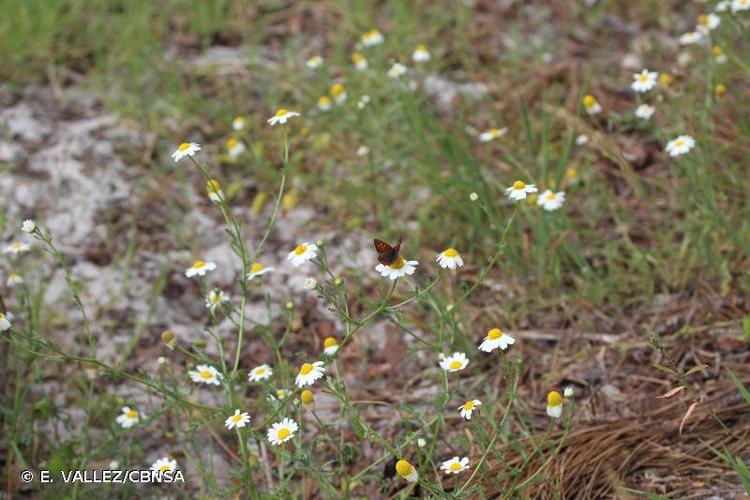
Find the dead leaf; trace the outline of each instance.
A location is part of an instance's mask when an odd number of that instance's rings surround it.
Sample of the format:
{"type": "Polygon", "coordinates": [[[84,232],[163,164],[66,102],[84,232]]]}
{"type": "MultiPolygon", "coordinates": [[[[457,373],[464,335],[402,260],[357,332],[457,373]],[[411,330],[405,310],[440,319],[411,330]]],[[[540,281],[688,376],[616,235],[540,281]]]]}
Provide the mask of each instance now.
{"type": "Polygon", "coordinates": [[[679,434],[681,435],[684,424],[699,403],[699,401],[694,401],[690,406],[684,416],[680,424],[679,430],[679,434]]]}
{"type": "Polygon", "coordinates": [[[678,393],[684,389],[686,387],[682,386],[677,386],[679,387],[674,388],[663,394],[659,396],[656,397],[658,398],[668,398],[678,393]]]}

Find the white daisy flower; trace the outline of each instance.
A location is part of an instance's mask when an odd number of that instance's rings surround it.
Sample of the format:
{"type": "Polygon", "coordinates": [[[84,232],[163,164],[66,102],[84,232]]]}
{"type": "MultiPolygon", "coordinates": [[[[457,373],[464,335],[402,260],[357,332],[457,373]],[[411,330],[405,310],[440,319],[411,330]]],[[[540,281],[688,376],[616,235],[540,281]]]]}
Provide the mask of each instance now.
{"type": "Polygon", "coordinates": [[[321,361],[317,361],[312,363],[305,363],[301,366],[298,374],[295,379],[296,386],[301,387],[312,385],[319,379],[323,377],[325,370],[324,363],[321,361]]]}
{"type": "Polygon", "coordinates": [[[731,6],[731,0],[723,0],[719,2],[718,2],[715,8],[715,12],[725,12],[729,10],[731,6]]]}
{"type": "Polygon", "coordinates": [[[192,143],[181,143],[175,152],[171,156],[175,162],[179,161],[183,158],[187,156],[192,157],[197,152],[201,150],[201,146],[199,144],[190,142],[192,143]]]}
{"type": "Polygon", "coordinates": [[[647,104],[640,104],[636,109],[634,114],[638,118],[645,120],[649,120],[655,112],[655,107],[647,104]]]}
{"type": "Polygon", "coordinates": [[[696,44],[702,42],[704,38],[700,32],[692,31],[694,32],[689,32],[684,34],[679,37],[679,43],[682,45],[687,45],[696,44]]]}
{"type": "Polygon", "coordinates": [[[251,280],[255,278],[274,271],[274,267],[265,267],[261,262],[256,262],[251,265],[250,272],[247,276],[248,279],[251,280]]]}
{"type": "Polygon", "coordinates": [[[271,402],[276,403],[283,401],[287,396],[287,392],[283,389],[276,389],[273,393],[269,394],[267,399],[271,402]]]}
{"type": "Polygon", "coordinates": [[[311,57],[306,61],[306,67],[310,69],[315,69],[323,65],[324,64],[324,60],[321,56],[317,55],[315,55],[311,57]]]}
{"type": "MultiPolygon", "coordinates": [[[[166,457],[162,457],[157,460],[152,464],[150,470],[161,473],[170,472],[174,472],[177,468],[177,464],[176,460],[166,457]]],[[[117,469],[117,467],[114,468],[117,469]]]]}
{"type": "Polygon", "coordinates": [[[728,60],[726,55],[723,50],[720,46],[714,46],[712,49],[712,53],[714,57],[715,62],[718,64],[725,64],[728,60]]]}
{"type": "Polygon", "coordinates": [[[443,370],[450,372],[454,372],[462,370],[468,365],[469,361],[464,353],[460,352],[454,352],[452,356],[447,356],[440,360],[439,365],[443,370]]]}
{"type": "Polygon", "coordinates": [[[250,420],[249,414],[245,412],[241,413],[239,409],[236,409],[234,414],[229,416],[225,421],[225,426],[230,430],[235,427],[239,429],[245,426],[250,420]]]}
{"type": "Polygon", "coordinates": [[[198,260],[189,268],[185,272],[186,277],[201,276],[205,276],[206,272],[215,270],[217,266],[214,262],[207,262],[198,260]]]}
{"type": "Polygon", "coordinates": [[[327,96],[321,96],[318,100],[318,108],[322,111],[326,111],[330,110],[332,106],[332,102],[330,98],[327,96]]]}
{"type": "Polygon", "coordinates": [[[426,45],[421,44],[417,46],[412,55],[412,58],[415,63],[423,62],[427,62],[431,59],[431,55],[426,45]]]}
{"type": "Polygon", "coordinates": [[[493,140],[506,134],[507,132],[507,127],[500,128],[502,129],[492,128],[483,132],[479,136],[479,141],[485,143],[493,140]]]}
{"type": "Polygon", "coordinates": [[[209,199],[214,203],[220,203],[225,200],[223,191],[219,182],[215,179],[209,179],[206,183],[206,191],[209,199]]]}
{"type": "Polygon", "coordinates": [[[409,482],[414,483],[418,481],[418,473],[411,463],[402,459],[398,460],[395,467],[398,474],[404,479],[409,482]]]}
{"type": "Polygon", "coordinates": [[[299,267],[303,264],[317,256],[317,245],[305,242],[296,246],[295,249],[288,254],[287,260],[291,262],[295,267],[299,267]]]}
{"type": "Polygon", "coordinates": [[[388,78],[397,79],[406,73],[407,70],[405,66],[399,63],[394,63],[387,73],[388,78]]]}
{"type": "Polygon", "coordinates": [[[140,416],[138,411],[126,406],[121,409],[122,413],[116,418],[116,422],[123,428],[131,428],[140,421],[140,416]]]}
{"type": "Polygon", "coordinates": [[[451,247],[445,250],[437,255],[436,260],[442,268],[452,269],[456,269],[463,266],[463,261],[461,256],[458,251],[451,247]]]}
{"type": "Polygon", "coordinates": [[[347,95],[345,88],[341,83],[334,83],[331,87],[329,92],[336,104],[341,104],[346,101],[347,95]]]}
{"type": "Polygon", "coordinates": [[[298,429],[298,425],[293,419],[285,418],[280,422],[274,423],[268,431],[267,433],[267,437],[270,443],[274,445],[280,445],[288,441],[294,437],[294,435],[298,429]]]}
{"type": "Polygon", "coordinates": [[[286,124],[290,118],[300,116],[300,113],[292,111],[282,108],[277,110],[274,116],[268,119],[267,122],[269,125],[273,126],[277,124],[286,124]]]}
{"type": "Polygon", "coordinates": [[[244,143],[235,138],[229,138],[226,142],[227,152],[228,156],[232,158],[237,158],[243,154],[246,150],[244,143]]]}
{"type": "Polygon", "coordinates": [[[318,283],[316,279],[312,277],[307,277],[304,284],[305,289],[310,290],[314,290],[318,287],[318,283]]]}
{"type": "Polygon", "coordinates": [[[225,294],[222,290],[215,288],[210,290],[205,300],[206,306],[214,314],[216,307],[220,306],[223,303],[229,301],[229,296],[225,294]]]}
{"type": "Polygon", "coordinates": [[[466,401],[463,405],[458,408],[461,417],[467,420],[471,420],[472,414],[482,404],[480,400],[475,399],[466,401]]]}
{"type": "Polygon", "coordinates": [[[363,109],[369,103],[371,99],[369,95],[365,94],[360,99],[357,104],[358,109],[363,109]]]}
{"type": "Polygon", "coordinates": [[[563,403],[563,399],[561,395],[556,391],[552,391],[548,393],[547,400],[547,404],[546,411],[548,415],[553,418],[560,418],[562,413],[563,403]]]}
{"type": "Polygon", "coordinates": [[[687,135],[680,135],[675,139],[667,143],[665,150],[672,157],[676,157],[688,153],[695,145],[695,140],[691,136],[687,135]]]}
{"type": "Polygon", "coordinates": [[[511,345],[515,343],[515,338],[504,332],[499,328],[491,328],[488,332],[482,343],[478,346],[480,351],[491,353],[494,349],[499,348],[502,350],[506,349],[511,345]]]}
{"type": "Polygon", "coordinates": [[[28,252],[31,248],[29,244],[20,242],[14,242],[4,248],[3,253],[11,253],[17,255],[23,253],[28,252]]]}
{"type": "Polygon", "coordinates": [[[642,93],[648,91],[655,87],[659,76],[658,72],[651,72],[644,68],[640,73],[633,73],[633,81],[630,87],[636,92],[642,93]]]}
{"type": "Polygon", "coordinates": [[[337,341],[334,337],[327,337],[324,341],[324,354],[331,356],[335,355],[339,348],[337,341]]]}
{"type": "Polygon", "coordinates": [[[563,394],[564,398],[568,399],[573,398],[575,394],[575,390],[573,386],[566,386],[565,388],[564,386],[563,394]]]}
{"type": "Polygon", "coordinates": [[[235,131],[243,130],[246,124],[246,118],[243,116],[236,116],[233,120],[232,122],[232,126],[235,131]]]}
{"type": "Polygon", "coordinates": [[[527,194],[536,193],[538,188],[532,184],[527,185],[523,181],[517,180],[512,186],[506,189],[505,194],[512,200],[519,201],[527,198],[527,194]]]}
{"type": "Polygon", "coordinates": [[[25,283],[21,275],[17,273],[13,272],[11,272],[8,276],[6,283],[7,287],[11,287],[25,283]]]}
{"type": "Polygon", "coordinates": [[[10,319],[5,313],[1,312],[0,313],[0,331],[5,331],[11,328],[11,324],[10,319]]]}
{"type": "Polygon", "coordinates": [[[364,145],[360,145],[356,151],[356,156],[358,157],[362,157],[367,155],[370,151],[368,147],[364,145]]]}
{"type": "Polygon", "coordinates": [[[217,369],[212,366],[206,365],[198,365],[195,370],[187,372],[189,375],[192,381],[198,383],[203,383],[213,385],[220,385],[220,381],[222,377],[221,373],[217,369]]]}
{"type": "Polygon", "coordinates": [[[388,277],[392,280],[395,280],[401,277],[412,274],[415,272],[418,261],[413,260],[409,261],[404,260],[401,256],[398,256],[394,262],[390,265],[378,264],[374,269],[384,277],[388,277]]]}
{"type": "Polygon", "coordinates": [[[546,190],[538,197],[537,202],[538,206],[542,207],[545,211],[553,211],[557,210],[562,207],[565,201],[566,195],[562,191],[555,193],[548,189],[546,190]]]}
{"type": "Polygon", "coordinates": [[[731,6],[732,12],[737,12],[750,10],[750,0],[733,0],[731,6]]]}
{"type": "Polygon", "coordinates": [[[366,58],[360,53],[354,52],[351,56],[352,63],[357,71],[365,71],[368,67],[368,62],[366,58]]]}
{"type": "Polygon", "coordinates": [[[365,47],[369,47],[377,45],[383,43],[384,39],[383,35],[378,29],[372,29],[362,34],[361,39],[362,43],[365,47]]]}
{"type": "Polygon", "coordinates": [[[456,456],[446,461],[441,464],[440,469],[444,471],[447,474],[457,474],[469,468],[469,461],[468,457],[458,458],[460,457],[456,456]]]}
{"type": "Polygon", "coordinates": [[[248,375],[248,382],[259,382],[265,380],[269,378],[273,375],[273,371],[271,367],[267,364],[263,364],[251,370],[248,375]]]}
{"type": "Polygon", "coordinates": [[[590,139],[588,135],[584,134],[581,134],[577,136],[575,141],[577,146],[582,146],[588,143],[590,139]]]}
{"type": "Polygon", "coordinates": [[[696,31],[703,33],[704,35],[708,35],[712,31],[719,26],[721,20],[719,16],[713,13],[706,15],[702,15],[698,16],[698,23],[696,27],[696,31]]]}
{"type": "Polygon", "coordinates": [[[36,224],[33,220],[29,219],[23,221],[22,226],[21,228],[23,232],[29,233],[33,233],[36,229],[37,228],[36,224]]]}
{"type": "Polygon", "coordinates": [[[599,113],[603,110],[600,105],[596,99],[591,95],[585,95],[582,101],[583,106],[588,115],[594,115],[599,113]]]}

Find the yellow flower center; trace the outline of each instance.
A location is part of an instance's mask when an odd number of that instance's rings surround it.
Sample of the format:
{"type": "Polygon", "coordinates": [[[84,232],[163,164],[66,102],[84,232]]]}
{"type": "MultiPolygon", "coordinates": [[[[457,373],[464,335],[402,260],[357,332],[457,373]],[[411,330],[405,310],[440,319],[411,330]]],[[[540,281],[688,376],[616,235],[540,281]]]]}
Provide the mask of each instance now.
{"type": "Polygon", "coordinates": [[[291,432],[288,428],[280,428],[278,432],[277,436],[279,440],[282,440],[290,436],[291,432]]]}
{"type": "Polygon", "coordinates": [[[454,462],[450,464],[450,469],[453,471],[460,471],[462,468],[461,464],[458,462],[454,462]]]}
{"type": "Polygon", "coordinates": [[[577,172],[575,168],[568,168],[566,172],[566,176],[571,179],[576,177],[577,176],[577,172]]]}
{"type": "Polygon", "coordinates": [[[524,182],[519,180],[518,180],[514,182],[513,187],[514,190],[523,190],[526,186],[524,182]]]}
{"type": "Polygon", "coordinates": [[[228,149],[234,149],[239,143],[239,141],[238,140],[234,138],[231,138],[226,141],[226,145],[228,149]]]}
{"type": "Polygon", "coordinates": [[[677,139],[674,144],[677,147],[681,147],[685,145],[685,142],[681,139],[677,139]]]}
{"type": "Polygon", "coordinates": [[[282,109],[278,109],[275,116],[278,117],[280,117],[287,114],[288,112],[288,110],[281,108],[282,109]]]}
{"type": "Polygon", "coordinates": [[[464,407],[463,407],[465,411],[469,411],[473,409],[474,407],[474,402],[472,401],[467,401],[464,405],[464,407]]]}
{"type": "Polygon", "coordinates": [[[231,418],[232,423],[236,423],[234,424],[241,422],[243,418],[243,415],[240,413],[234,414],[231,418]]]}
{"type": "Polygon", "coordinates": [[[712,52],[714,56],[719,56],[723,54],[723,50],[722,48],[718,46],[714,46],[712,49],[712,52]]]}
{"type": "Polygon", "coordinates": [[[356,52],[351,55],[351,60],[356,64],[364,60],[365,59],[363,55],[357,52],[356,52]]]}
{"type": "Polygon", "coordinates": [[[329,348],[329,347],[333,347],[337,345],[337,342],[335,338],[333,337],[327,337],[324,341],[324,347],[329,348]]]}
{"type": "Polygon", "coordinates": [[[126,416],[131,419],[133,419],[137,418],[138,414],[136,410],[131,409],[126,412],[126,416]]]}
{"type": "Polygon", "coordinates": [[[451,369],[458,369],[462,367],[462,362],[458,360],[454,360],[449,365],[451,369]]]}
{"type": "Polygon", "coordinates": [[[416,49],[417,52],[428,52],[428,50],[427,46],[423,45],[418,45],[416,49]]]}
{"type": "Polygon", "coordinates": [[[550,406],[554,407],[559,406],[563,404],[563,399],[561,395],[556,391],[551,391],[548,395],[547,400],[548,406],[550,406]]]}
{"type": "Polygon", "coordinates": [[[555,194],[553,193],[549,193],[546,195],[546,199],[549,201],[553,201],[555,198],[555,194]]]}
{"type": "Polygon", "coordinates": [[[394,269],[400,269],[404,267],[405,263],[404,259],[400,256],[398,256],[394,262],[389,266],[393,268],[394,269]]]}
{"type": "Polygon", "coordinates": [[[253,273],[257,273],[263,270],[264,269],[264,265],[263,264],[259,262],[256,262],[251,265],[251,272],[253,273]]]}
{"type": "Polygon", "coordinates": [[[648,74],[644,73],[640,73],[638,77],[638,80],[643,83],[647,82],[649,79],[649,78],[648,74]]]}
{"type": "Polygon", "coordinates": [[[314,399],[313,393],[309,390],[303,390],[301,394],[301,400],[303,404],[308,405],[313,403],[314,399]]]}
{"type": "Polygon", "coordinates": [[[300,370],[300,374],[305,375],[309,374],[313,369],[313,365],[309,363],[306,363],[301,366],[300,370]]]}
{"type": "Polygon", "coordinates": [[[257,376],[261,376],[266,372],[265,368],[261,367],[257,368],[255,373],[257,376]]]}
{"type": "Polygon", "coordinates": [[[178,148],[179,151],[182,152],[186,151],[189,147],[190,149],[190,143],[181,143],[178,148]]]}
{"type": "Polygon", "coordinates": [[[322,105],[327,105],[330,103],[330,99],[326,96],[321,96],[319,99],[319,104],[322,105]]]}
{"type": "Polygon", "coordinates": [[[702,26],[707,26],[709,22],[709,18],[705,15],[699,15],[698,18],[698,24],[702,26]]]}
{"type": "Polygon", "coordinates": [[[212,192],[216,192],[221,189],[221,186],[219,182],[215,179],[209,179],[211,180],[207,181],[206,186],[207,191],[212,192]]]}
{"type": "Polygon", "coordinates": [[[497,328],[493,328],[488,332],[487,337],[490,340],[496,340],[503,336],[503,332],[501,329],[497,328]]]}
{"type": "Polygon", "coordinates": [[[337,83],[332,86],[330,91],[331,95],[335,97],[339,96],[344,93],[344,89],[345,90],[343,85],[339,83],[337,83]]]}
{"type": "Polygon", "coordinates": [[[584,107],[589,108],[594,107],[597,103],[595,98],[591,95],[586,95],[583,99],[583,103],[584,107]]]}
{"type": "Polygon", "coordinates": [[[294,253],[299,256],[305,253],[307,249],[307,246],[303,244],[300,244],[295,248],[294,253]]]}
{"type": "Polygon", "coordinates": [[[236,125],[240,125],[244,124],[245,120],[245,118],[241,116],[237,116],[236,118],[235,116],[233,123],[236,125]]]}
{"type": "Polygon", "coordinates": [[[199,269],[204,267],[207,264],[203,261],[198,260],[198,261],[195,262],[192,267],[195,269],[199,269]]]}
{"type": "Polygon", "coordinates": [[[414,467],[408,462],[404,460],[399,460],[396,464],[396,469],[399,475],[403,477],[409,476],[414,471],[414,467]]]}
{"type": "Polygon", "coordinates": [[[0,314],[0,321],[6,320],[5,319],[5,314],[1,313],[0,314]]]}
{"type": "Polygon", "coordinates": [[[659,77],[659,83],[664,86],[668,86],[672,83],[672,78],[669,74],[665,73],[661,73],[659,77]]]}
{"type": "Polygon", "coordinates": [[[276,395],[278,399],[282,399],[286,396],[286,392],[283,390],[277,390],[276,393],[276,395]]]}
{"type": "Polygon", "coordinates": [[[18,242],[14,242],[11,246],[15,249],[21,249],[23,247],[22,243],[18,242]]]}
{"type": "Polygon", "coordinates": [[[450,258],[454,258],[458,256],[460,254],[453,248],[449,248],[444,251],[444,256],[450,258]]]}
{"type": "Polygon", "coordinates": [[[200,372],[200,376],[204,379],[209,379],[213,378],[213,372],[212,372],[208,370],[204,370],[200,372]]]}
{"type": "Polygon", "coordinates": [[[166,465],[162,465],[159,469],[159,472],[166,472],[171,470],[171,468],[170,466],[165,464],[166,465]]]}

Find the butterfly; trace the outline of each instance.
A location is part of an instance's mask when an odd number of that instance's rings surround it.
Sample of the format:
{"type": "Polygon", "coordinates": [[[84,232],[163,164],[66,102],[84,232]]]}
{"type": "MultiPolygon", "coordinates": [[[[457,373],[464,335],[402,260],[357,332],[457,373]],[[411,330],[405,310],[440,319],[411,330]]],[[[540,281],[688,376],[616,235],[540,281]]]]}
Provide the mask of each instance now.
{"type": "Polygon", "coordinates": [[[402,239],[400,237],[398,241],[394,246],[392,246],[377,238],[374,241],[375,248],[378,253],[378,261],[382,264],[388,266],[394,263],[398,258],[402,239]]]}

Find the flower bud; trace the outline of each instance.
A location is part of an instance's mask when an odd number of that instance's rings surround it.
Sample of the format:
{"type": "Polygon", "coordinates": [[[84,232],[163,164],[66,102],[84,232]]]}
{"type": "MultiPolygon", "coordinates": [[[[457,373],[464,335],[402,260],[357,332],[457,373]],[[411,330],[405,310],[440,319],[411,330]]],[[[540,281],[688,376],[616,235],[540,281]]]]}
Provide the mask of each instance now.
{"type": "Polygon", "coordinates": [[[161,339],[164,343],[170,350],[174,349],[176,342],[176,337],[175,333],[170,330],[165,330],[161,335],[161,339]]]}

